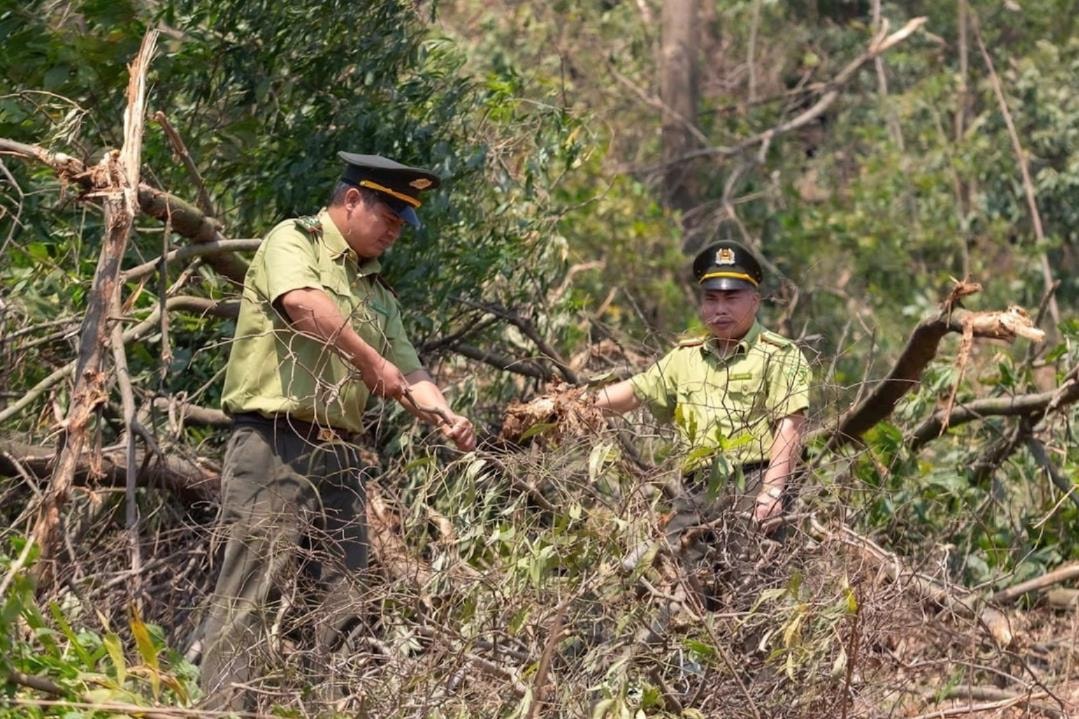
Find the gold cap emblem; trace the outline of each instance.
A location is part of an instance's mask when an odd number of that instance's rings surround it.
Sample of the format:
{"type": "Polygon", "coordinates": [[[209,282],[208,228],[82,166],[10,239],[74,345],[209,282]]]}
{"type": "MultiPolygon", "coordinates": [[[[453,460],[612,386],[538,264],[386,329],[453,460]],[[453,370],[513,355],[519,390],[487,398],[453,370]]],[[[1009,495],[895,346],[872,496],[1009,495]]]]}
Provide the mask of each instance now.
{"type": "Polygon", "coordinates": [[[425,178],[418,178],[409,182],[409,186],[414,188],[418,190],[424,190],[431,186],[432,182],[425,178]]]}
{"type": "Polygon", "coordinates": [[[717,252],[715,261],[717,265],[735,265],[735,254],[733,249],[724,247],[726,248],[720,248],[717,252]]]}

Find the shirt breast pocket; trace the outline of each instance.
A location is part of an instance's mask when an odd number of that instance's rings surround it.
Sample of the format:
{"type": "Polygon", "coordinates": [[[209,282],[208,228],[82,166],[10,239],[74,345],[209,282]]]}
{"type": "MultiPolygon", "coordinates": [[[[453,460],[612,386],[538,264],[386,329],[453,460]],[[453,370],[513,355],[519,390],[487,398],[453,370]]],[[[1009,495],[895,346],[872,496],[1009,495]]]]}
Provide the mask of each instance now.
{"type": "Polygon", "coordinates": [[[746,412],[752,411],[756,407],[763,404],[763,390],[761,380],[747,373],[746,375],[733,375],[728,381],[726,387],[726,399],[725,404],[731,409],[746,412]]]}

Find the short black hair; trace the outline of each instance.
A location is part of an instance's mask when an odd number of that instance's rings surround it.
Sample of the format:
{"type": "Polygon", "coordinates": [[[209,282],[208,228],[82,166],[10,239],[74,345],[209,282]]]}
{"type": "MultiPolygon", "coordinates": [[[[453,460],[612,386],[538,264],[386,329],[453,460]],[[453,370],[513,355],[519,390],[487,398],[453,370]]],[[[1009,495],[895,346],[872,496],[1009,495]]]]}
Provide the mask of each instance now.
{"type": "Polygon", "coordinates": [[[338,181],[335,185],[331,194],[328,206],[332,207],[344,204],[346,192],[350,189],[356,189],[360,194],[366,204],[376,201],[382,202],[378,192],[363,187],[359,187],[344,181],[338,181]]]}

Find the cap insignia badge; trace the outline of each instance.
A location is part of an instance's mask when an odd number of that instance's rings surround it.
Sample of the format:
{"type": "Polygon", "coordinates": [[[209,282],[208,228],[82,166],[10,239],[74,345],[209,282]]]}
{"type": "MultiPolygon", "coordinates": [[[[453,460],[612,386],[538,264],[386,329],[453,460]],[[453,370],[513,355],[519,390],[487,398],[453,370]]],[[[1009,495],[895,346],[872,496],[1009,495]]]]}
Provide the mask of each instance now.
{"type": "Polygon", "coordinates": [[[735,254],[733,250],[729,248],[721,248],[717,251],[715,263],[718,265],[735,265],[735,254]]]}
{"type": "Polygon", "coordinates": [[[409,186],[414,188],[418,190],[424,190],[431,186],[432,182],[426,178],[418,178],[409,182],[409,186]]]}

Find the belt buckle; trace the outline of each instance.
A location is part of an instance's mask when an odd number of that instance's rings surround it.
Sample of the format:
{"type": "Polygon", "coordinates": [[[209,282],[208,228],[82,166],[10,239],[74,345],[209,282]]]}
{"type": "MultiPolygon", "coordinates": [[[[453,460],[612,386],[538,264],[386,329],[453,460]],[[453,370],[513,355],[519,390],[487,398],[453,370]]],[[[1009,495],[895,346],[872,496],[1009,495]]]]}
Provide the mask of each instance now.
{"type": "Polygon", "coordinates": [[[333,442],[341,439],[340,435],[331,427],[321,427],[318,432],[318,440],[321,442],[333,442]]]}

